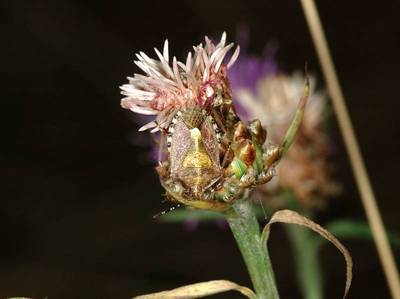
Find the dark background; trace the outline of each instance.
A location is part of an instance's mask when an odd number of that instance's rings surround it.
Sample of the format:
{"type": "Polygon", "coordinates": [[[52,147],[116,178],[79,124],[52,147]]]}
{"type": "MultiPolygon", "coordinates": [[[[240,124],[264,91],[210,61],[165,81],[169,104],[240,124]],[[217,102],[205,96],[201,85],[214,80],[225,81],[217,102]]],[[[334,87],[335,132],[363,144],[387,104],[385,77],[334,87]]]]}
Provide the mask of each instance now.
{"type": "MultiPolygon", "coordinates": [[[[240,256],[230,232],[218,230],[213,224],[204,224],[194,233],[185,232],[182,225],[162,224],[152,220],[152,215],[166,206],[160,203],[162,190],[151,164],[146,158],[148,147],[132,145],[132,134],[139,126],[132,121],[132,115],[120,108],[119,85],[126,82],[125,77],[138,70],[133,63],[133,53],[140,50],[151,53],[153,46],[162,47],[163,39],[169,37],[172,54],[180,57],[205,35],[218,36],[225,30],[233,41],[239,24],[248,24],[251,32],[249,51],[258,55],[268,41],[275,40],[280,44],[278,59],[284,70],[300,69],[307,60],[310,70],[322,78],[300,5],[298,1],[211,1],[207,0],[167,1],[39,1],[4,1],[1,5],[1,107],[2,117],[0,190],[0,298],[16,295],[55,298],[129,298],[142,293],[161,290],[199,281],[223,278],[251,286],[240,256]]],[[[354,124],[386,225],[400,233],[398,181],[400,128],[399,123],[399,52],[400,48],[399,1],[319,1],[319,8],[354,124]]],[[[390,298],[374,246],[366,241],[344,240],[354,258],[354,280],[349,298],[390,298]]],[[[317,215],[321,224],[341,216],[364,220],[364,214],[337,128],[333,130],[338,148],[337,169],[345,187],[345,194],[331,202],[330,210],[317,215]]],[[[292,258],[282,229],[279,225],[274,228],[270,248],[278,283],[282,298],[301,298],[296,285],[292,258]]],[[[334,248],[326,246],[322,253],[326,282],[326,298],[340,298],[344,285],[344,262],[334,248]]],[[[242,298],[234,292],[214,298],[242,298]]],[[[134,142],[146,144],[145,138],[137,137],[134,142]]],[[[399,263],[400,254],[398,249],[395,253],[399,263]]]]}

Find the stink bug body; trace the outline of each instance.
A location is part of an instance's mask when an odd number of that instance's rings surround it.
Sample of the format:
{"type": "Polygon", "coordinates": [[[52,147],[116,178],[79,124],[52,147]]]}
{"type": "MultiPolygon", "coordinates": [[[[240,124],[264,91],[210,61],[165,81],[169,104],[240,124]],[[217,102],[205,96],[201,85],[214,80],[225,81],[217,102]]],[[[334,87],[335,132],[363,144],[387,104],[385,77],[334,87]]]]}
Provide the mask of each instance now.
{"type": "Polygon", "coordinates": [[[214,119],[213,115],[206,110],[198,106],[194,106],[177,111],[167,130],[167,145],[169,153],[168,159],[160,164],[158,168],[163,186],[167,189],[167,194],[172,201],[176,201],[197,208],[206,208],[216,210],[222,210],[227,207],[226,203],[215,202],[213,195],[214,189],[218,187],[220,181],[223,176],[224,171],[221,165],[221,157],[222,153],[220,144],[222,139],[221,130],[214,119]]]}
{"type": "Polygon", "coordinates": [[[177,121],[169,126],[174,129],[171,135],[171,142],[169,160],[171,170],[170,170],[172,178],[179,180],[185,187],[190,189],[191,195],[195,198],[200,198],[202,193],[216,181],[221,176],[221,172],[218,141],[217,133],[214,128],[212,118],[205,110],[196,107],[186,109],[177,114],[177,121]]]}

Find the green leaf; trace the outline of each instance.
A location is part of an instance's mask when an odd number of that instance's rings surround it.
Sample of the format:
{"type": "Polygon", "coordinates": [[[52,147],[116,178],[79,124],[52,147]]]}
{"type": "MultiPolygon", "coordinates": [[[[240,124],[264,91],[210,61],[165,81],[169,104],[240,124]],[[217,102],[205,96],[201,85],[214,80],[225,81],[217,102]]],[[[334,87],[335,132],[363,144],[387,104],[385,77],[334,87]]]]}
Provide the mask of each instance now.
{"type": "Polygon", "coordinates": [[[179,223],[183,222],[190,219],[190,220],[207,221],[212,221],[220,219],[224,219],[224,217],[221,213],[212,211],[204,210],[196,210],[180,209],[164,215],[160,217],[160,220],[164,222],[179,223]]]}
{"type": "MultiPolygon", "coordinates": [[[[371,230],[369,226],[366,222],[353,220],[349,219],[339,219],[333,221],[326,225],[326,227],[331,233],[337,237],[342,238],[350,238],[361,239],[371,241],[373,241],[373,236],[371,230]]],[[[387,230],[387,235],[390,243],[392,246],[400,248],[400,237],[395,233],[387,230]]]]}
{"type": "Polygon", "coordinates": [[[290,146],[293,142],[295,138],[297,132],[300,127],[304,114],[306,104],[309,96],[310,86],[309,79],[306,73],[306,81],[302,97],[301,98],[296,112],[291,124],[288,129],[281,145],[282,150],[281,157],[285,155],[290,146]]]}

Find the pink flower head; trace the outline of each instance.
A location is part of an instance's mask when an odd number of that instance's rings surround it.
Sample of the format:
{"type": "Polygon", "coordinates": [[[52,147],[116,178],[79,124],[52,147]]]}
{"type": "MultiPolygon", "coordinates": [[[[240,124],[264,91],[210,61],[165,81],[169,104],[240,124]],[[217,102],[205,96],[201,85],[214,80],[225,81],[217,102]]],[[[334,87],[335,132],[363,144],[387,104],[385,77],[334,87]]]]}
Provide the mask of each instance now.
{"type": "Polygon", "coordinates": [[[135,64],[145,72],[145,74],[136,74],[132,77],[128,77],[129,83],[121,86],[122,94],[126,96],[121,102],[122,107],[137,113],[147,115],[155,115],[156,119],[138,129],[142,131],[149,129],[154,132],[167,128],[175,111],[182,108],[197,105],[206,109],[211,106],[217,106],[221,103],[218,99],[231,98],[231,93],[225,70],[233,65],[239,54],[240,49],[238,45],[228,63],[224,63],[225,56],[234,45],[233,43],[226,45],[226,33],[223,33],[220,41],[216,46],[209,38],[205,37],[205,47],[201,44],[193,47],[195,53],[189,52],[185,62],[178,61],[175,56],[170,62],[167,39],[164,44],[163,53],[154,48],[159,60],[151,58],[142,52],[137,53],[135,64]]]}

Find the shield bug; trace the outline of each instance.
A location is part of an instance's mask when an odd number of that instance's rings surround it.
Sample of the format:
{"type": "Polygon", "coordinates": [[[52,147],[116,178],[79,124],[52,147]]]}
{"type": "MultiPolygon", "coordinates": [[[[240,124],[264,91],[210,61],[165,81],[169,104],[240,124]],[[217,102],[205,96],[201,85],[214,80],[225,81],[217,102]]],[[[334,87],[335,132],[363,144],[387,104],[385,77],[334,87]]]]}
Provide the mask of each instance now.
{"type": "Polygon", "coordinates": [[[173,200],[194,207],[207,207],[211,209],[221,209],[226,206],[215,201],[212,193],[225,172],[221,166],[221,155],[220,146],[222,138],[221,131],[211,113],[204,109],[198,106],[192,106],[178,111],[172,120],[167,130],[167,145],[169,153],[168,160],[163,163],[159,168],[159,173],[165,173],[164,179],[161,175],[162,184],[166,187],[168,196],[173,200]]]}

